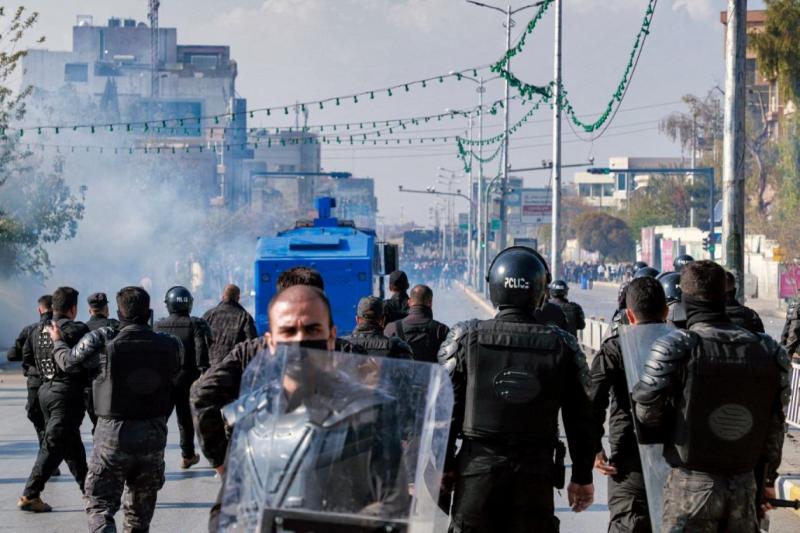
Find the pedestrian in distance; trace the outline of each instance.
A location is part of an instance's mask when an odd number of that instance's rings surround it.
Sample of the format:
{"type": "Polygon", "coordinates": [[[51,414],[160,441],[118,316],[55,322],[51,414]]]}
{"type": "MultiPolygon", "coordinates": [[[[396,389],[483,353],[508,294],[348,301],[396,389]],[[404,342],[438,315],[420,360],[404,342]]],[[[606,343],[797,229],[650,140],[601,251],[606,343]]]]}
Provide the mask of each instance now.
{"type": "Polygon", "coordinates": [[[179,428],[181,455],[180,467],[185,470],[198,463],[201,457],[195,452],[194,439],[195,434],[190,405],[190,386],[209,366],[209,345],[212,339],[211,330],[202,318],[191,316],[193,298],[189,290],[181,286],[176,286],[169,289],[164,297],[169,316],[156,322],[154,331],[173,335],[181,341],[183,348],[179,374],[175,376],[172,398],[179,428]]]}
{"type": "Polygon", "coordinates": [[[433,298],[433,292],[431,288],[425,285],[416,285],[410,290],[409,307],[409,313],[406,318],[388,323],[384,329],[384,335],[388,337],[397,337],[406,342],[411,348],[414,360],[434,363],[437,362],[437,354],[449,331],[446,325],[434,320],[432,308],[433,298]]]}
{"type": "Polygon", "coordinates": [[[165,481],[164,455],[167,438],[167,417],[171,408],[172,381],[178,373],[183,347],[177,337],[152,331],[148,324],[151,313],[149,293],[139,287],[125,287],[119,291],[116,298],[120,322],[117,328],[103,327],[90,332],[73,348],[63,341],[59,328],[51,327],[49,332],[55,346],[54,356],[59,367],[66,372],[88,368],[93,374],[92,387],[95,410],[98,417],[85,492],[89,531],[116,531],[114,516],[120,507],[124,489],[127,488],[123,509],[125,531],[148,531],[154,512],[158,493],[165,481]]]}
{"type": "MultiPolygon", "coordinates": [[[[609,533],[650,533],[651,526],[641,461],[633,421],[619,335],[616,332],[604,340],[591,365],[591,399],[595,429],[595,470],[608,477],[609,533]],[[602,445],[607,409],[609,433],[609,453],[607,454],[602,445]]],[[[633,280],[627,287],[625,311],[628,323],[632,326],[664,322],[668,310],[662,286],[653,278],[645,277],[633,280]]]]}
{"type": "Polygon", "coordinates": [[[209,350],[209,365],[212,366],[224,358],[235,345],[246,340],[256,338],[257,334],[253,318],[240,304],[240,288],[233,284],[227,284],[223,290],[221,301],[218,305],[208,310],[202,317],[211,329],[213,342],[209,350]]]}
{"type": "Polygon", "coordinates": [[[444,490],[453,489],[450,532],[558,532],[560,522],[555,516],[553,488],[563,488],[565,448],[558,436],[559,410],[563,418],[572,461],[571,480],[567,492],[571,508],[576,512],[586,510],[593,502],[592,467],[594,455],[593,424],[588,396],[589,376],[587,364],[575,338],[559,328],[538,323],[534,313],[545,297],[548,273],[545,261],[534,250],[524,247],[511,247],[498,254],[489,269],[488,279],[491,302],[499,310],[495,318],[455,324],[440,350],[439,359],[450,374],[454,390],[454,405],[448,451],[445,461],[444,490]],[[456,456],[455,443],[459,436],[463,441],[456,456]]]}
{"type": "Polygon", "coordinates": [[[43,323],[41,328],[36,327],[26,343],[24,358],[34,360],[42,382],[38,392],[39,403],[43,412],[45,425],[43,440],[18,505],[21,510],[33,512],[48,512],[53,509],[39,497],[49,478],[62,461],[66,462],[82,493],[87,472],[86,454],[80,434],[80,427],[85,413],[84,396],[88,376],[86,372],[64,372],[56,363],[54,356],[54,345],[48,329],[50,324],[55,324],[60,332],[61,340],[69,347],[74,346],[90,330],[84,323],[75,321],[78,311],[78,291],[70,287],[60,287],[52,294],[53,316],[52,321],[43,323]]]}
{"type": "Polygon", "coordinates": [[[653,345],[642,375],[632,392],[635,416],[640,427],[639,442],[664,444],[663,456],[671,468],[663,493],[664,502],[662,531],[751,533],[758,530],[757,483],[754,474],[757,465],[763,462],[765,471],[761,511],[770,509],[765,499],[775,497],[774,484],[780,462],[784,436],[784,407],[789,397],[789,360],[784,349],[767,335],[753,333],[731,323],[725,311],[725,270],[713,261],[691,262],[681,269],[682,302],[687,316],[687,330],[676,330],[658,339],[653,345]]]}

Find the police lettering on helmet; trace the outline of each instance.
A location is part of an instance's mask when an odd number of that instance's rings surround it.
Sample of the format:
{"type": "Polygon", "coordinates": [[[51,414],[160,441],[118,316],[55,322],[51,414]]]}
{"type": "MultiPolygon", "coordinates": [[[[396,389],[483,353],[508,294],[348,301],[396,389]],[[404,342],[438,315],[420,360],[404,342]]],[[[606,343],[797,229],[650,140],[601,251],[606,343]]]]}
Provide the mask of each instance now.
{"type": "Polygon", "coordinates": [[[545,295],[545,289],[549,273],[546,263],[539,253],[530,248],[519,246],[514,246],[501,251],[494,259],[489,269],[487,280],[489,284],[490,300],[495,307],[516,307],[526,309],[535,309],[540,305],[545,295]]]}

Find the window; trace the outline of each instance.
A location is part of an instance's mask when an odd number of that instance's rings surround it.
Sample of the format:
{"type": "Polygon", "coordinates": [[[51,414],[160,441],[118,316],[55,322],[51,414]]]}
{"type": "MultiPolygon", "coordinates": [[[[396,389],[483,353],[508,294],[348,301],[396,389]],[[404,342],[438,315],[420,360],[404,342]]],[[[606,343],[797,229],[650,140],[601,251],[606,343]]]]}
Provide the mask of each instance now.
{"type": "Polygon", "coordinates": [[[190,63],[194,66],[201,69],[212,69],[217,67],[218,61],[218,56],[211,54],[192,54],[190,57],[190,63]]]}
{"type": "Polygon", "coordinates": [[[627,174],[625,173],[618,173],[617,176],[617,190],[622,191],[626,190],[627,186],[627,174]]]}
{"type": "Polygon", "coordinates": [[[601,197],[602,191],[602,184],[594,183],[596,184],[592,184],[591,197],[601,197]]]}
{"type": "Polygon", "coordinates": [[[65,66],[65,82],[88,82],[88,64],[84,63],[67,63],[65,66]]]}
{"type": "Polygon", "coordinates": [[[590,196],[591,191],[590,186],[589,184],[579,184],[579,196],[583,197],[587,197],[590,196]]]}
{"type": "Polygon", "coordinates": [[[603,192],[603,196],[606,197],[612,197],[614,192],[614,185],[612,184],[603,184],[602,186],[603,192]]]}

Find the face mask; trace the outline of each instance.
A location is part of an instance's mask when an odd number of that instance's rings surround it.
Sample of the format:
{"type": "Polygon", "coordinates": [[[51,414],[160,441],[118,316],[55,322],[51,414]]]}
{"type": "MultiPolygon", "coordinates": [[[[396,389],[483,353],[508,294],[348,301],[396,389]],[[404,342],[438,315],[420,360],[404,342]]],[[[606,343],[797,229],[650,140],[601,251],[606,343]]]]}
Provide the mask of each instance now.
{"type": "Polygon", "coordinates": [[[301,348],[325,351],[329,350],[328,349],[328,339],[322,339],[320,340],[307,340],[296,342],[278,342],[277,345],[279,348],[284,347],[288,349],[295,348],[301,348]]]}

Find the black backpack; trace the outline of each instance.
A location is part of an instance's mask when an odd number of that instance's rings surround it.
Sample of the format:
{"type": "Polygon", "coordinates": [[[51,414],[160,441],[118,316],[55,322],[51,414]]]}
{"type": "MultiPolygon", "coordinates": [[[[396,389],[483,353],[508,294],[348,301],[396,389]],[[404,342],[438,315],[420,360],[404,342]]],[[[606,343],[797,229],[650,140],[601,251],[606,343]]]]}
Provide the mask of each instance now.
{"type": "Polygon", "coordinates": [[[397,336],[411,346],[413,353],[413,360],[419,361],[435,363],[439,361],[437,357],[441,341],[437,339],[437,326],[432,319],[424,324],[417,324],[409,326],[404,325],[402,320],[395,321],[397,336]]]}

